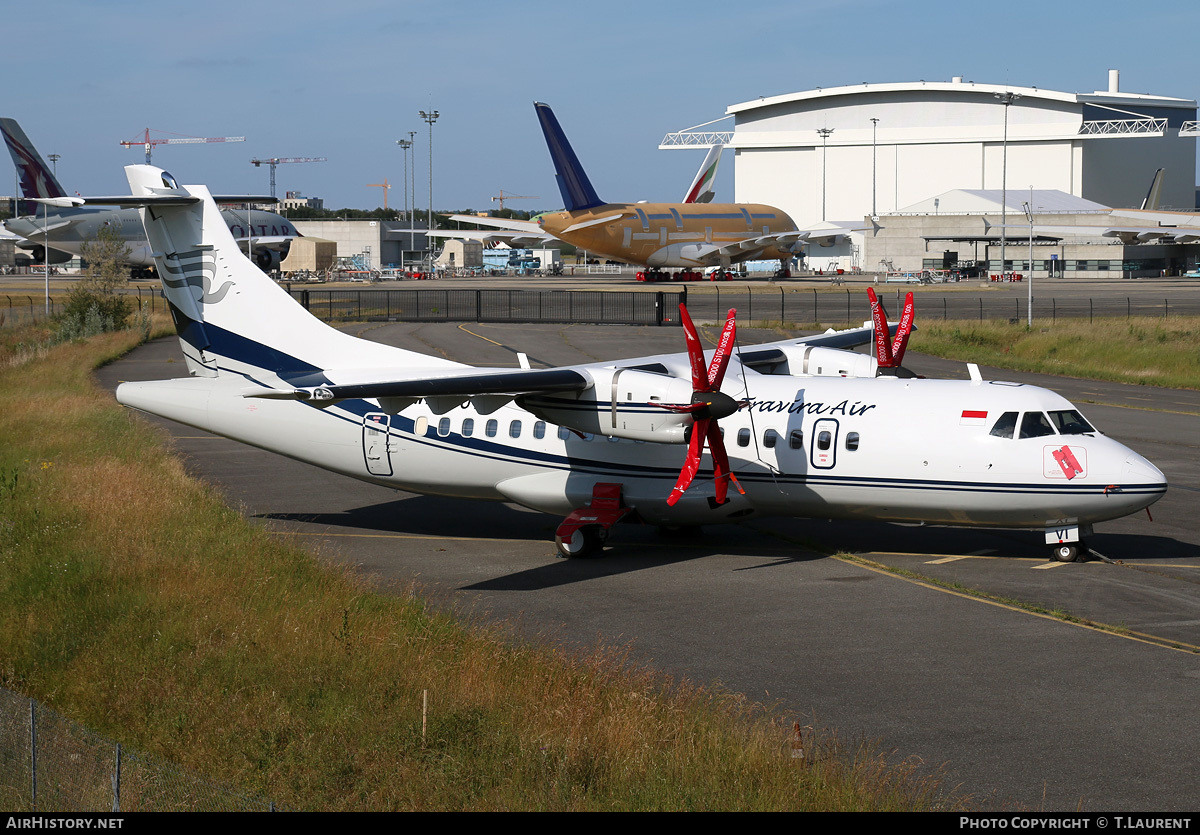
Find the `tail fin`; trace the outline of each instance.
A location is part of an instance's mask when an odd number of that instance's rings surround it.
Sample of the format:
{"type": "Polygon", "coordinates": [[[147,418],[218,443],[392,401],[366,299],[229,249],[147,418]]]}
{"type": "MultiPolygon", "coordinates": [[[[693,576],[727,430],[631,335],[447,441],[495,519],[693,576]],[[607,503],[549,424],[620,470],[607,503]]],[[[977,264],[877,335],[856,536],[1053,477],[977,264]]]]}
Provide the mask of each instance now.
{"type": "Polygon", "coordinates": [[[1164,168],[1158,168],[1152,180],[1151,184],[1146,196],[1142,202],[1140,209],[1145,210],[1157,210],[1160,205],[1162,186],[1165,170],[1164,168]]]}
{"type": "Polygon", "coordinates": [[[715,177],[720,158],[724,145],[716,144],[711,146],[684,198],[683,203],[706,203],[711,202],[714,196],[715,177]]]}
{"type": "Polygon", "coordinates": [[[324,369],[344,369],[458,366],[445,360],[358,339],[325,325],[292,299],[290,295],[244,256],[205,186],[179,186],[167,171],[148,165],[130,165],[125,168],[134,198],[143,198],[142,217],[150,247],[191,374],[198,376],[236,375],[262,382],[271,374],[287,381],[317,375],[324,369]]]}
{"type": "Polygon", "coordinates": [[[569,211],[588,209],[605,204],[597,195],[550,107],[544,103],[534,102],[535,107],[556,171],[556,177],[564,203],[564,208],[569,211]]]}
{"type": "Polygon", "coordinates": [[[17,122],[12,119],[0,118],[0,129],[19,175],[22,192],[22,196],[28,199],[66,197],[66,193],[17,122]]]}

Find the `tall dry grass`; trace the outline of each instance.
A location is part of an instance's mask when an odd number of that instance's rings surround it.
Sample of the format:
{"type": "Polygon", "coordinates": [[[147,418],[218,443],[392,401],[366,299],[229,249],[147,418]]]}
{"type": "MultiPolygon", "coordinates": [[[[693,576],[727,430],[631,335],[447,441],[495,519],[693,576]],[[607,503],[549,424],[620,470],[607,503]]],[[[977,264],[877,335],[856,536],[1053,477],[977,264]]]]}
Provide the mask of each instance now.
{"type": "Polygon", "coordinates": [[[138,339],[126,331],[64,345],[0,368],[0,685],[37,697],[102,734],[295,809],[495,810],[500,809],[925,809],[952,806],[936,777],[918,763],[893,763],[870,745],[843,745],[831,736],[807,739],[809,766],[800,769],[790,757],[790,723],[737,696],[664,678],[605,648],[576,655],[516,640],[501,627],[467,627],[424,603],[417,589],[385,594],[248,524],[210,488],[190,478],[154,428],[120,409],[89,377],[95,364],[129,349],[138,339]],[[422,699],[427,692],[430,706],[423,725],[422,699]]]}
{"type": "Polygon", "coordinates": [[[1033,327],[1004,321],[919,321],[909,346],[914,350],[949,358],[1023,371],[1179,388],[1200,388],[1200,317],[1147,318],[1128,319],[1060,320],[1056,323],[1035,321],[1033,327]]]}

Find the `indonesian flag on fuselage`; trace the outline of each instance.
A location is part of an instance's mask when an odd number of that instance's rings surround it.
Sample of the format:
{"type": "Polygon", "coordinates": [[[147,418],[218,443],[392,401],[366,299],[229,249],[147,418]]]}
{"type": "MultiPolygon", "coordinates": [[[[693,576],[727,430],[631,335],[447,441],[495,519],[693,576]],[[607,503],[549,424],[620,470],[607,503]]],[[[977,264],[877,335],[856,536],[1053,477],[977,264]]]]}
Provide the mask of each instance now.
{"type": "Polygon", "coordinates": [[[969,426],[980,426],[985,425],[988,413],[986,410],[971,410],[965,409],[961,411],[960,425],[969,426]]]}

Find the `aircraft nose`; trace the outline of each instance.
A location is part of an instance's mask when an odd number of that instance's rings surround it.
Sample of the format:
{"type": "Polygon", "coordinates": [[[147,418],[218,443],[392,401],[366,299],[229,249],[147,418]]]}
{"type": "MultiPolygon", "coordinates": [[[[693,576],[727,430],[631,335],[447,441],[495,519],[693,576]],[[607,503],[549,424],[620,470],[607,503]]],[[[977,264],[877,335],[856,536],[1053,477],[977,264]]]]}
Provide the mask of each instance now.
{"type": "Polygon", "coordinates": [[[1166,478],[1162,471],[1147,459],[1136,453],[1130,452],[1124,462],[1123,473],[1127,479],[1149,484],[1161,484],[1165,489],[1166,485],[1166,478]]]}

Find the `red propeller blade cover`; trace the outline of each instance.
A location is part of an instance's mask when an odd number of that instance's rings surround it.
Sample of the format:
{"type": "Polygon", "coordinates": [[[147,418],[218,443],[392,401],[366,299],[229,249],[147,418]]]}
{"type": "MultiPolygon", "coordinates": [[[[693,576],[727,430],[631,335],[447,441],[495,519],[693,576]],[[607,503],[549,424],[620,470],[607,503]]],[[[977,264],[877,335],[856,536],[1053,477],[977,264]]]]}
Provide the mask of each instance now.
{"type": "Polygon", "coordinates": [[[674,506],[688,488],[699,470],[701,455],[709,425],[715,425],[715,420],[705,418],[696,422],[693,426],[688,449],[687,457],[676,484],[667,500],[667,505],[674,506]]]}
{"type": "Polygon", "coordinates": [[[912,292],[907,292],[904,307],[891,350],[895,366],[900,366],[904,355],[915,316],[914,297],[912,292]]]}
{"type": "Polygon", "coordinates": [[[868,286],[867,291],[870,303],[873,326],[873,335],[877,362],[879,367],[894,367],[895,361],[892,352],[886,315],[873,289],[868,286]]]}

